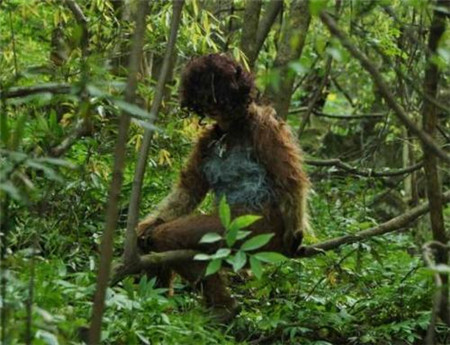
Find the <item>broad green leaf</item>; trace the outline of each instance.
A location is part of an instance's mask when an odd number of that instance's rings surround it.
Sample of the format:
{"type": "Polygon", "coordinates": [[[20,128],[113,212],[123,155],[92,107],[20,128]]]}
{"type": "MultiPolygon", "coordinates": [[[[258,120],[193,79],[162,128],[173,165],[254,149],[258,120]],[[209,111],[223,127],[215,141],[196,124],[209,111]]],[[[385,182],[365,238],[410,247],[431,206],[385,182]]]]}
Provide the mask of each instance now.
{"type": "Polygon", "coordinates": [[[197,254],[194,256],[194,260],[202,261],[206,261],[211,259],[211,256],[206,254],[197,254]]]}
{"type": "Polygon", "coordinates": [[[261,253],[254,254],[254,257],[263,262],[270,263],[278,263],[287,260],[287,257],[279,253],[275,252],[259,252],[261,253]]]}
{"type": "Polygon", "coordinates": [[[259,279],[262,277],[262,267],[261,263],[258,259],[253,256],[250,256],[250,265],[251,269],[255,276],[259,279]]]}
{"type": "Polygon", "coordinates": [[[222,236],[220,234],[216,233],[207,233],[200,239],[199,243],[211,243],[218,242],[218,241],[222,240],[222,236]]]}
{"type": "Polygon", "coordinates": [[[256,222],[257,220],[261,219],[261,216],[253,215],[244,215],[236,218],[232,221],[231,226],[234,226],[238,228],[238,230],[244,229],[245,228],[256,222]]]}
{"type": "Polygon", "coordinates": [[[221,259],[227,257],[231,252],[232,251],[228,248],[220,248],[216,253],[211,256],[214,259],[221,259]]]}
{"type": "Polygon", "coordinates": [[[230,208],[226,200],[225,194],[221,199],[219,205],[219,215],[222,225],[227,229],[229,228],[231,220],[231,213],[230,208]]]}
{"type": "Polygon", "coordinates": [[[254,250],[260,248],[269,242],[270,240],[274,235],[275,234],[271,233],[269,234],[263,234],[253,237],[242,244],[241,249],[241,250],[248,251],[254,250]]]}
{"type": "Polygon", "coordinates": [[[209,263],[206,269],[205,277],[213,274],[220,270],[222,264],[222,260],[220,259],[216,259],[209,262],[209,263]]]}
{"type": "Polygon", "coordinates": [[[242,230],[237,232],[237,240],[241,240],[249,236],[252,232],[250,231],[242,231],[242,230]]]}
{"type": "Polygon", "coordinates": [[[245,265],[247,261],[247,257],[246,253],[242,251],[238,251],[233,258],[232,262],[233,270],[236,272],[240,270],[245,265]]]}

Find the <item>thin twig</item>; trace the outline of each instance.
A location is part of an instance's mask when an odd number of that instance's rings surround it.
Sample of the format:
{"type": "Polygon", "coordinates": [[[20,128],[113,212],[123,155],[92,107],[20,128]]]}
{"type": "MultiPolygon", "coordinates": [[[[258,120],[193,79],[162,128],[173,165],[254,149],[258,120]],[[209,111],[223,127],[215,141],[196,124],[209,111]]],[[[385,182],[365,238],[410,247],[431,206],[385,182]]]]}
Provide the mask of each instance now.
{"type": "Polygon", "coordinates": [[[423,144],[430,149],[430,151],[438,157],[442,159],[445,163],[450,164],[450,158],[436,143],[431,136],[419,128],[409,117],[405,110],[396,102],[390,89],[378,70],[362,51],[360,51],[351,41],[348,37],[337,25],[331,15],[324,11],[320,15],[321,20],[333,35],[339,39],[341,43],[351,54],[355,58],[359,61],[362,66],[371,76],[378,89],[386,102],[405,126],[420,139],[423,144]]]}
{"type": "Polygon", "coordinates": [[[422,163],[418,163],[412,166],[396,170],[379,171],[367,170],[360,170],[343,162],[339,159],[317,160],[308,159],[303,162],[309,165],[317,166],[321,167],[332,166],[339,168],[343,170],[359,176],[372,177],[390,177],[399,176],[410,173],[417,170],[421,168],[423,164],[422,163]]]}

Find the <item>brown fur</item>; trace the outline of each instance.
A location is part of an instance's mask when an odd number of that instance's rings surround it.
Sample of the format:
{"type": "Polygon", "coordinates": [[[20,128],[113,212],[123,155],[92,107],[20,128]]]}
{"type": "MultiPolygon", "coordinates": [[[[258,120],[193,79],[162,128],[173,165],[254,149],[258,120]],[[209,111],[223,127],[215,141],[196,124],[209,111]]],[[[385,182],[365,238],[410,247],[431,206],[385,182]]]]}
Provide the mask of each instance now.
{"type": "MultiPolygon", "coordinates": [[[[218,123],[206,128],[199,138],[197,143],[180,175],[178,183],[169,195],[158,205],[157,209],[138,225],[138,233],[140,240],[140,247],[145,251],[162,251],[180,249],[194,249],[206,252],[212,252],[219,248],[218,244],[204,246],[198,243],[202,236],[209,232],[223,233],[223,228],[217,215],[190,215],[209,191],[209,185],[201,170],[202,164],[212,143],[227,133],[224,139],[227,149],[244,143],[251,146],[257,161],[266,169],[274,191],[276,203],[264,205],[262,212],[262,219],[251,226],[250,230],[255,233],[276,233],[264,250],[277,251],[291,256],[301,243],[303,231],[307,228],[307,217],[306,202],[309,186],[308,178],[302,169],[302,155],[288,127],[283,121],[276,118],[273,108],[266,106],[260,106],[253,102],[248,89],[253,83],[252,78],[230,59],[221,55],[216,55],[203,57],[190,63],[183,76],[182,85],[182,100],[189,109],[197,111],[200,115],[213,117],[218,123]],[[230,102],[231,96],[240,88],[247,91],[244,95],[224,109],[224,100],[230,102]],[[223,83],[206,87],[191,88],[199,80],[223,83]]],[[[204,283],[206,299],[210,305],[222,305],[230,307],[233,303],[218,275],[210,278],[204,283]]],[[[200,281],[205,267],[204,262],[190,262],[174,265],[167,269],[173,269],[186,279],[195,283],[200,281]]],[[[245,214],[250,212],[245,205],[231,205],[233,216],[245,214]]]]}

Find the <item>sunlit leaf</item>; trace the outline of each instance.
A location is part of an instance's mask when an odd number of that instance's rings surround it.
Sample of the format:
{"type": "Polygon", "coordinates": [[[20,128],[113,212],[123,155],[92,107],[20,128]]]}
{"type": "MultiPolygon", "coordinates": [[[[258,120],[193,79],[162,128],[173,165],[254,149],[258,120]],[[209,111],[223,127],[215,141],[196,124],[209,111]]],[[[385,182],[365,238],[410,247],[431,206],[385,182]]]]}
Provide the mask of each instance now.
{"type": "Polygon", "coordinates": [[[251,238],[242,244],[241,249],[241,250],[248,251],[254,250],[262,247],[267,244],[274,235],[275,234],[272,233],[268,234],[262,234],[251,238]]]}

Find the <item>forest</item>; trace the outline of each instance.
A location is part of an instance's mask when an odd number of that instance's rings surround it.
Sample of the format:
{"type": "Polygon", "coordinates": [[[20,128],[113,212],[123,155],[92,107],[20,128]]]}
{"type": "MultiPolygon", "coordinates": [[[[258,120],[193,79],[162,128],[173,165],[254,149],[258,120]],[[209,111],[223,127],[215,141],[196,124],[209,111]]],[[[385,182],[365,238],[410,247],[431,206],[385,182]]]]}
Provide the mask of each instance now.
{"type": "Polygon", "coordinates": [[[450,0],[0,0],[0,344],[184,344],[419,345],[450,344],[450,0]],[[257,200],[253,209],[244,201],[246,197],[257,200]]]}

